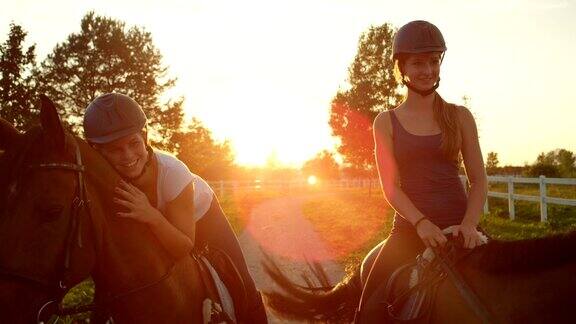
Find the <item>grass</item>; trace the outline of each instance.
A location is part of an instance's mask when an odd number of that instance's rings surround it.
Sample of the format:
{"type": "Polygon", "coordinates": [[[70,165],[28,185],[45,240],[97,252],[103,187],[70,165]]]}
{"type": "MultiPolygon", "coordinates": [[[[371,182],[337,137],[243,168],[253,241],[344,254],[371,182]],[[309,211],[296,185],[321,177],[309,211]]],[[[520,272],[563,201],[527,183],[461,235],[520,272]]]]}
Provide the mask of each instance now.
{"type": "MultiPolygon", "coordinates": [[[[389,234],[393,216],[393,212],[379,193],[368,196],[368,191],[355,190],[348,192],[343,192],[310,201],[305,204],[303,212],[336,255],[338,261],[346,266],[360,262],[369,251],[389,234]]],[[[539,237],[568,231],[576,229],[576,207],[548,204],[548,222],[540,223],[540,211],[538,203],[519,201],[515,203],[516,220],[510,220],[508,213],[508,203],[506,199],[489,198],[490,214],[483,216],[480,225],[492,238],[507,240],[515,240],[539,237]]],[[[549,188],[548,196],[574,199],[576,196],[573,187],[554,186],[557,188],[549,188]]],[[[527,186],[519,186],[515,192],[522,194],[537,195],[538,190],[527,186]]],[[[501,191],[491,187],[490,191],[501,191]]]]}
{"type": "Polygon", "coordinates": [[[576,229],[576,207],[548,204],[548,220],[545,222],[540,222],[540,208],[539,204],[534,202],[515,201],[515,220],[509,220],[508,204],[508,200],[489,197],[490,214],[482,219],[481,226],[491,235],[495,238],[507,240],[514,240],[539,237],[555,234],[576,229]]]}
{"type": "Polygon", "coordinates": [[[388,235],[391,229],[393,217],[393,212],[379,194],[368,195],[368,191],[355,189],[337,191],[332,195],[321,197],[305,203],[303,207],[303,214],[313,225],[316,230],[334,254],[339,262],[346,264],[359,260],[375,245],[388,235]]]}
{"type": "MultiPolygon", "coordinates": [[[[562,198],[569,199],[576,199],[576,186],[546,184],[546,193],[548,197],[562,198]]],[[[514,183],[514,193],[526,195],[539,196],[539,184],[524,184],[514,183]]],[[[489,183],[489,191],[500,192],[507,193],[507,183],[489,183]]]]}

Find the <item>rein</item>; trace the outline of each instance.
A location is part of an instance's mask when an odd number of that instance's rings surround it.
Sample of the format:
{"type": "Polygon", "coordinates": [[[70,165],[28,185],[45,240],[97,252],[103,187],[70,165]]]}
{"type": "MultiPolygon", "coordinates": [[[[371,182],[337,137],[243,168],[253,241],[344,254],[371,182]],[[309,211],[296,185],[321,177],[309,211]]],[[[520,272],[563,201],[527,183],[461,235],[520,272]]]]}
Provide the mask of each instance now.
{"type": "Polygon", "coordinates": [[[387,299],[392,295],[393,285],[401,273],[416,267],[419,271],[423,272],[423,276],[417,283],[402,291],[390,302],[386,302],[388,314],[391,319],[400,322],[410,322],[423,319],[427,312],[420,312],[416,317],[406,318],[402,317],[399,312],[405,303],[412,295],[425,290],[431,297],[424,298],[424,309],[429,309],[432,305],[433,299],[436,294],[436,290],[441,282],[448,278],[471,309],[480,320],[484,323],[497,323],[484,305],[473,291],[466,283],[464,279],[455,268],[455,264],[460,260],[466,257],[471,251],[467,251],[459,254],[454,242],[450,240],[444,248],[438,248],[432,247],[434,258],[429,260],[419,255],[414,262],[406,264],[395,270],[389,279],[385,288],[385,295],[387,299]]]}
{"type": "Polygon", "coordinates": [[[463,298],[482,322],[483,323],[497,323],[481,301],[473,291],[467,284],[458,271],[453,268],[455,267],[449,263],[445,250],[433,248],[436,256],[441,267],[463,298]]]}

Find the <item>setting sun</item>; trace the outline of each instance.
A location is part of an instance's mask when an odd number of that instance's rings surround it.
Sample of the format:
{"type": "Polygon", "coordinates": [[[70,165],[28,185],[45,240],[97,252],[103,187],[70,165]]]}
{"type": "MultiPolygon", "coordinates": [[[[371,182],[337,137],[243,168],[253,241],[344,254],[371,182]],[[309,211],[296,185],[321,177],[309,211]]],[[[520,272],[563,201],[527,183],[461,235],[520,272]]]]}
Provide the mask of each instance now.
{"type": "Polygon", "coordinates": [[[316,176],[312,175],[307,178],[307,182],[309,185],[313,185],[317,184],[317,180],[316,176]]]}
{"type": "Polygon", "coordinates": [[[202,121],[222,140],[226,139],[230,140],[237,162],[244,165],[261,166],[266,165],[272,158],[278,165],[291,166],[298,166],[324,149],[333,149],[335,141],[330,135],[330,128],[328,124],[329,116],[327,109],[330,97],[312,102],[308,102],[301,97],[305,94],[292,93],[289,97],[283,92],[284,86],[277,88],[260,86],[260,92],[255,99],[255,94],[250,91],[251,85],[226,89],[227,85],[223,85],[223,92],[232,92],[229,96],[214,97],[209,111],[193,109],[193,113],[201,115],[202,121]],[[219,111],[227,111],[224,115],[218,114],[219,111]]]}

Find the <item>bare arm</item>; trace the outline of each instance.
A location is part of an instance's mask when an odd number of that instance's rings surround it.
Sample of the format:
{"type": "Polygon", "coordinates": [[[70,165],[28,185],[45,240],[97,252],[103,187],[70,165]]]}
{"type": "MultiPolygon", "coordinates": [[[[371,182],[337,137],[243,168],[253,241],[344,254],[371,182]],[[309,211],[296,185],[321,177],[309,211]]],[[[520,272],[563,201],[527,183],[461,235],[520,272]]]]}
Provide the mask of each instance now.
{"type": "Polygon", "coordinates": [[[467,176],[470,183],[470,188],[466,213],[463,222],[477,227],[480,218],[481,212],[487,196],[487,178],[482,155],[479,143],[476,124],[472,115],[468,110],[464,108],[461,114],[462,128],[462,153],[467,176]]]}
{"type": "Polygon", "coordinates": [[[462,146],[461,150],[464,162],[467,177],[470,183],[470,188],[467,203],[467,208],[461,225],[458,231],[462,233],[464,237],[466,247],[471,248],[475,247],[479,242],[476,230],[487,195],[487,178],[482,155],[479,143],[477,129],[475,121],[472,115],[468,109],[462,107],[459,111],[459,117],[461,128],[462,142],[462,146]]]}
{"type": "Polygon", "coordinates": [[[146,195],[134,186],[123,182],[119,188],[117,188],[117,192],[120,197],[115,199],[116,203],[120,204],[129,209],[129,212],[122,213],[118,213],[118,216],[131,218],[147,224],[163,246],[175,259],[179,259],[189,254],[194,245],[195,227],[193,214],[194,210],[194,190],[193,183],[188,184],[180,194],[173,200],[166,203],[166,211],[164,215],[150,204],[146,195]]]}
{"type": "Polygon", "coordinates": [[[374,128],[375,156],[379,176],[385,198],[391,207],[395,209],[401,216],[413,224],[418,223],[416,229],[418,234],[426,245],[436,246],[436,244],[443,244],[446,240],[440,229],[430,221],[426,219],[422,220],[425,216],[422,212],[420,212],[400,187],[397,164],[394,157],[390,118],[387,112],[383,112],[374,120],[374,128]]]}
{"type": "Polygon", "coordinates": [[[158,232],[157,236],[161,236],[165,238],[162,243],[171,254],[177,259],[188,255],[194,246],[195,236],[194,205],[194,185],[191,181],[175,199],[166,203],[165,220],[171,225],[158,228],[154,231],[158,232]]]}

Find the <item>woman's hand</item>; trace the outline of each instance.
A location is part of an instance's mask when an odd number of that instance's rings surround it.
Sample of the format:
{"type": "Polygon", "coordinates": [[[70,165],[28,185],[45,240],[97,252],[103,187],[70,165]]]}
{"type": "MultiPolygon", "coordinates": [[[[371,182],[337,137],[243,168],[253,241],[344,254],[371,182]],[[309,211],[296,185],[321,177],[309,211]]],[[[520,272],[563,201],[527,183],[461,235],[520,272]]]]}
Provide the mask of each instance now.
{"type": "Polygon", "coordinates": [[[423,219],[416,224],[416,229],[417,233],[427,247],[432,247],[443,246],[447,241],[447,239],[440,228],[427,219],[423,219]]]}
{"type": "Polygon", "coordinates": [[[131,218],[137,221],[151,225],[156,224],[163,217],[159,211],[151,205],[146,195],[136,187],[122,180],[121,180],[118,187],[115,188],[116,197],[114,198],[114,202],[119,205],[126,207],[129,211],[127,212],[116,212],[117,216],[131,218]]]}
{"type": "Polygon", "coordinates": [[[455,226],[452,232],[453,236],[457,238],[460,233],[463,239],[463,245],[465,248],[472,249],[482,244],[482,239],[480,235],[477,230],[475,225],[473,225],[463,222],[459,225],[455,226]]]}

